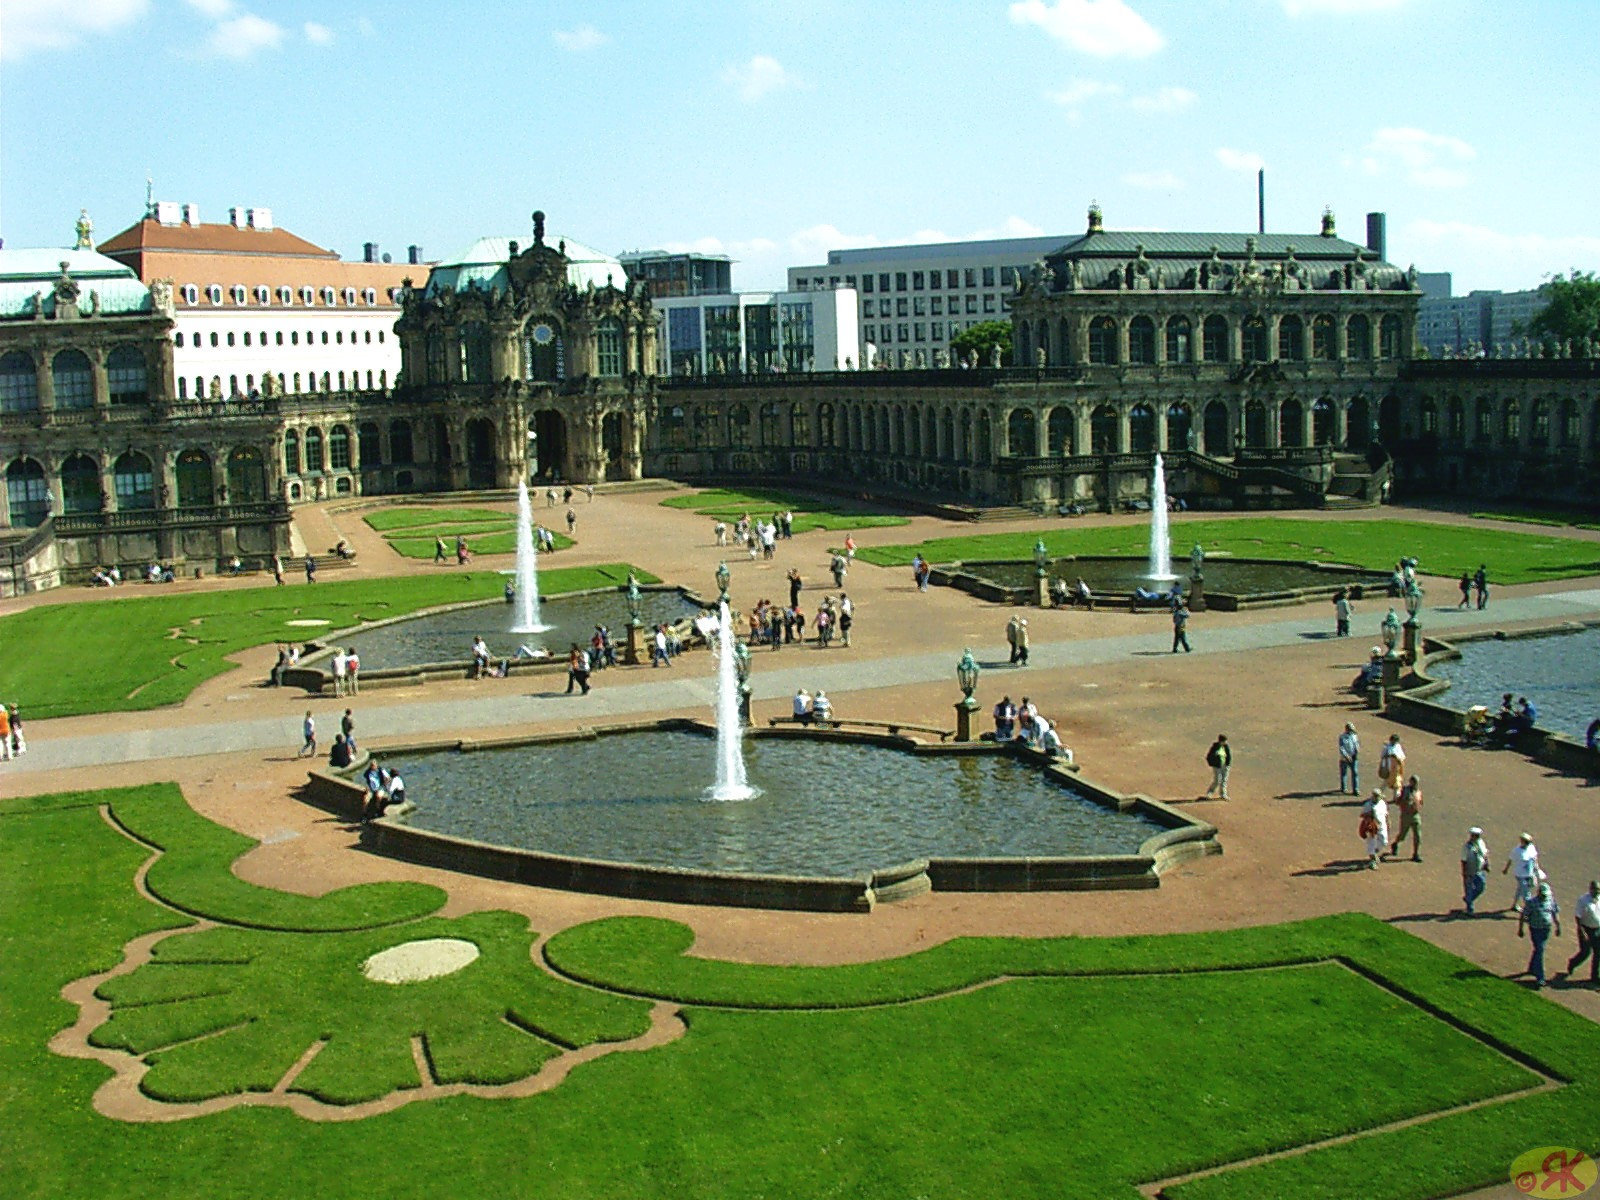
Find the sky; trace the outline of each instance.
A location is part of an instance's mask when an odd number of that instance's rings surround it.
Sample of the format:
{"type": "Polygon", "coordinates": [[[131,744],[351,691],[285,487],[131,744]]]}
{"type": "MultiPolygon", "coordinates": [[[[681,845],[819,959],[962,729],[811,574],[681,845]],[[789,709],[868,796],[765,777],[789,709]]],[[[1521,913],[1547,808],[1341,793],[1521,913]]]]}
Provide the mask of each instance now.
{"type": "Polygon", "coordinates": [[[400,260],[414,242],[432,259],[457,253],[481,235],[530,238],[532,210],[547,211],[550,231],[612,253],[649,248],[728,254],[737,290],[782,287],[786,267],[823,263],[829,249],[975,238],[1079,234],[1090,201],[1101,204],[1107,229],[1254,230],[1257,167],[1266,167],[1268,230],[1314,234],[1328,205],[1343,236],[1364,241],[1365,212],[1387,212],[1390,261],[1454,274],[1454,290],[1533,288],[1553,272],[1600,268],[1600,156],[1593,154],[1600,99],[1600,4],[1593,0],[1204,0],[705,0],[695,5],[621,1],[338,4],[329,0],[0,0],[0,236],[10,248],[69,244],[79,208],[87,208],[100,241],[140,219],[149,177],[157,200],[197,203],[204,221],[226,221],[229,207],[268,206],[279,225],[352,258],[371,240],[400,260]]]}

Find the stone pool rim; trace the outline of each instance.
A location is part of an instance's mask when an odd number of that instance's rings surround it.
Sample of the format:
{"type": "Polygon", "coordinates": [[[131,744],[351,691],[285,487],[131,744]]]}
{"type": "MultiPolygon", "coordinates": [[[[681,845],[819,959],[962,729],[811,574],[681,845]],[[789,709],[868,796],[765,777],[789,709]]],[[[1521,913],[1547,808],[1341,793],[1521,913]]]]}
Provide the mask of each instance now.
{"type": "MultiPolygon", "coordinates": [[[[385,817],[362,827],[361,848],[410,863],[526,885],[652,901],[818,912],[869,913],[878,905],[936,891],[975,892],[1077,891],[1156,888],[1163,872],[1189,859],[1223,852],[1214,827],[1150,796],[1121,793],[1082,777],[1076,768],[1014,745],[983,742],[933,744],[889,733],[789,728],[747,730],[752,738],[791,739],[807,738],[879,746],[894,751],[933,756],[1009,755],[1030,763],[1100,807],[1143,816],[1165,828],[1145,839],[1134,854],[917,858],[851,875],[831,877],[720,872],[553,854],[416,829],[400,817],[385,817]]],[[[589,741],[632,733],[685,731],[714,737],[710,724],[689,718],[667,718],[554,732],[389,743],[377,749],[385,757],[439,751],[467,752],[524,745],[589,741]]],[[[300,797],[351,819],[359,818],[366,791],[357,781],[365,755],[346,772],[312,769],[300,797]]]]}
{"type": "MultiPolygon", "coordinates": [[[[1352,586],[1351,575],[1360,576],[1352,582],[1366,589],[1387,589],[1391,574],[1353,564],[1307,560],[1246,557],[1220,553],[1213,556],[1219,561],[1252,565],[1298,567],[1317,572],[1340,573],[1344,578],[1323,584],[1265,592],[1235,593],[1214,590],[1208,582],[1204,595],[1206,606],[1222,612],[1302,603],[1314,599],[1330,599],[1340,588],[1352,586]]],[[[982,600],[1014,606],[1038,607],[1035,586],[1010,587],[981,574],[983,568],[994,566],[1035,568],[1032,558],[1010,559],[956,560],[931,567],[932,582],[961,590],[982,600]]],[[[1050,559],[1051,572],[1058,564],[1087,563],[1124,563],[1142,567],[1147,559],[1130,555],[1061,555],[1050,559]]],[[[1138,608],[1125,593],[1096,593],[1095,609],[1121,609],[1138,608]]],[[[1171,560],[1180,566],[1188,560],[1175,554],[1171,560]]],[[[1179,577],[1188,585],[1187,570],[1179,577]]]]}
{"type": "MultiPolygon", "coordinates": [[[[282,675],[282,685],[302,688],[312,694],[331,694],[334,684],[332,672],[323,668],[347,637],[364,635],[386,627],[441,614],[481,607],[505,607],[503,595],[439,605],[325,632],[304,643],[318,648],[282,675]]],[[[468,659],[377,669],[361,669],[360,680],[362,687],[415,686],[437,679],[452,679],[469,677],[473,663],[468,659]]],[[[508,667],[510,676],[566,671],[565,654],[537,659],[510,659],[508,667]]],[[[703,610],[709,610],[709,603],[691,588],[664,582],[640,585],[640,592],[673,592],[703,610]]],[[[553,593],[541,599],[564,600],[627,592],[624,584],[553,593]]]]}

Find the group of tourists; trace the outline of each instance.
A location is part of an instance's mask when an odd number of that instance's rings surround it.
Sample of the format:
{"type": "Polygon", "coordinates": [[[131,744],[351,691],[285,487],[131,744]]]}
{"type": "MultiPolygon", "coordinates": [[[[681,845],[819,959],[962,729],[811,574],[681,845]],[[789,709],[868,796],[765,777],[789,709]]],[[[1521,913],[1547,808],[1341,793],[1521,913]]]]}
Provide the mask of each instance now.
{"type": "Polygon", "coordinates": [[[355,649],[352,645],[347,648],[337,649],[331,659],[331,665],[336,696],[359,695],[360,673],[360,661],[355,649]]]}
{"type": "Polygon", "coordinates": [[[994,729],[993,740],[997,742],[1018,742],[1038,751],[1071,762],[1074,753],[1064,745],[1056,725],[1040,714],[1035,704],[1025,695],[1019,704],[1014,704],[1007,694],[993,708],[994,729]]]}
{"type": "MultiPolygon", "coordinates": [[[[786,607],[767,599],[760,600],[748,614],[748,641],[751,646],[771,646],[775,651],[787,644],[804,644],[807,638],[808,617],[798,601],[798,592],[791,579],[791,601],[786,607]]],[[[847,594],[841,592],[837,598],[825,596],[810,619],[813,639],[818,648],[827,649],[837,640],[844,648],[851,645],[855,606],[847,594]]]]}
{"type": "Polygon", "coordinates": [[[1457,610],[1468,608],[1473,604],[1475,598],[1476,609],[1481,610],[1486,608],[1489,597],[1489,583],[1485,564],[1480,564],[1476,572],[1470,574],[1464,570],[1458,581],[1460,596],[1457,610]]]}
{"type": "MultiPolygon", "coordinates": [[[[1561,936],[1560,909],[1531,833],[1522,831],[1501,872],[1511,877],[1513,887],[1508,910],[1518,915],[1517,937],[1529,939],[1531,950],[1528,967],[1520,974],[1530,977],[1537,988],[1547,986],[1545,951],[1550,935],[1561,936]]],[[[1591,880],[1586,891],[1577,898],[1574,909],[1577,945],[1562,974],[1570,976],[1586,961],[1590,964],[1589,985],[1600,986],[1600,880],[1591,880]]],[[[1486,889],[1490,857],[1481,826],[1472,826],[1460,855],[1465,913],[1470,916],[1476,913],[1475,905],[1486,889]]]]}
{"type": "Polygon", "coordinates": [[[802,725],[826,725],[832,723],[834,714],[831,701],[823,690],[818,689],[813,697],[802,687],[797,690],[793,699],[793,718],[802,725]]]}
{"type": "MultiPolygon", "coordinates": [[[[560,502],[565,505],[570,506],[575,494],[573,487],[568,484],[563,486],[560,495],[560,502]]],[[[555,507],[557,503],[558,492],[554,485],[546,488],[547,507],[555,507]]],[[[595,496],[595,487],[591,484],[584,485],[584,490],[588,502],[592,503],[595,496]]]]}
{"type": "Polygon", "coordinates": [[[1091,588],[1081,576],[1077,577],[1075,583],[1069,587],[1064,578],[1057,576],[1050,585],[1050,594],[1053,604],[1058,607],[1074,605],[1083,607],[1092,612],[1095,606],[1095,597],[1091,588]]]}
{"type": "MultiPolygon", "coordinates": [[[[1379,784],[1361,805],[1357,835],[1363,839],[1368,869],[1376,869],[1385,857],[1398,857],[1400,844],[1409,836],[1412,841],[1411,861],[1421,863],[1421,816],[1424,798],[1420,779],[1415,773],[1407,775],[1407,756],[1398,733],[1390,734],[1381,751],[1377,767],[1379,784]],[[1391,842],[1389,824],[1391,801],[1398,814],[1399,827],[1391,842]]],[[[1359,792],[1359,738],[1352,723],[1347,722],[1337,741],[1341,793],[1348,777],[1352,795],[1359,792]]]]}
{"type": "Polygon", "coordinates": [[[389,807],[401,807],[405,802],[405,784],[398,768],[379,764],[378,758],[372,757],[363,775],[367,794],[361,818],[362,825],[380,818],[389,807]]]}

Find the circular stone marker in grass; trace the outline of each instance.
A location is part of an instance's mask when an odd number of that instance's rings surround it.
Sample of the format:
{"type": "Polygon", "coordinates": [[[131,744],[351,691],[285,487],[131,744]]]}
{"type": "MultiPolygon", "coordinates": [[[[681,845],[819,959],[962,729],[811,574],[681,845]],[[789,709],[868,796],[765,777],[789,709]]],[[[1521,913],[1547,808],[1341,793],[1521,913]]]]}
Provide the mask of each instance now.
{"type": "Polygon", "coordinates": [[[452,938],[432,938],[403,943],[372,955],[362,965],[363,974],[373,981],[395,984],[425,981],[454,973],[468,966],[480,956],[478,946],[469,941],[452,938]]]}
{"type": "Polygon", "coordinates": [[[296,627],[319,627],[331,624],[331,620],[325,619],[301,618],[303,619],[290,619],[285,622],[286,625],[296,627]]]}

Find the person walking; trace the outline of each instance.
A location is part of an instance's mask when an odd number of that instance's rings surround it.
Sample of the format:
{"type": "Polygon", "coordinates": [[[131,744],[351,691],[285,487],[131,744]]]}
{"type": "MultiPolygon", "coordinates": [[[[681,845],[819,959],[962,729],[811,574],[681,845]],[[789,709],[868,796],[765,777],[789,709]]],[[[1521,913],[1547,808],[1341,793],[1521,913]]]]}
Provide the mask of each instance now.
{"type": "Polygon", "coordinates": [[[1368,869],[1376,869],[1388,843],[1388,806],[1382,787],[1374,789],[1362,806],[1358,834],[1363,838],[1368,860],[1368,869]]]}
{"type": "Polygon", "coordinates": [[[442,536],[436,536],[435,552],[433,561],[436,565],[447,562],[447,550],[446,545],[442,536]]]}
{"type": "Polygon", "coordinates": [[[357,750],[357,744],[355,734],[355,723],[353,717],[352,709],[346,708],[342,716],[340,724],[341,731],[353,755],[357,750]]]}
{"type": "MultiPolygon", "coordinates": [[[[851,632],[853,625],[853,604],[845,594],[841,593],[838,608],[838,629],[840,634],[842,647],[848,648],[851,644],[851,632]]],[[[1026,661],[1026,653],[1024,653],[1024,664],[1026,661]]]]}
{"type": "Polygon", "coordinates": [[[19,757],[25,753],[27,749],[22,719],[18,704],[12,703],[7,710],[10,729],[10,741],[13,757],[19,757]]]}
{"type": "Polygon", "coordinates": [[[1226,734],[1219,733],[1206,754],[1205,761],[1212,768],[1213,774],[1211,782],[1202,798],[1218,797],[1223,800],[1230,800],[1227,787],[1233,756],[1226,734]]]}
{"type": "Polygon", "coordinates": [[[318,567],[316,559],[312,555],[306,554],[304,561],[304,571],[307,583],[310,584],[316,582],[316,574],[318,567]]]}
{"type": "Polygon", "coordinates": [[[574,509],[568,508],[566,512],[566,522],[570,537],[575,533],[575,528],[577,519],[576,514],[574,509]]]}
{"type": "Polygon", "coordinates": [[[797,607],[800,594],[803,587],[803,581],[797,569],[791,568],[787,575],[790,609],[797,607]]]}
{"type": "Polygon", "coordinates": [[[1539,872],[1539,852],[1530,834],[1524,830],[1519,836],[1519,845],[1512,850],[1502,871],[1503,875],[1510,873],[1513,879],[1514,889],[1510,910],[1520,912],[1526,899],[1532,894],[1539,872]]]}
{"type": "Polygon", "coordinates": [[[1404,781],[1406,761],[1406,754],[1397,733],[1389,736],[1380,755],[1378,773],[1380,781],[1389,787],[1397,798],[1404,781]]]}
{"type": "Polygon", "coordinates": [[[1347,722],[1337,741],[1339,768],[1339,793],[1344,794],[1347,776],[1349,781],[1349,792],[1353,795],[1359,794],[1359,739],[1353,723],[1347,722]]]}
{"type": "Polygon", "coordinates": [[[11,728],[9,711],[4,705],[0,705],[0,761],[12,761],[14,757],[12,746],[11,728]]]}
{"type": "Polygon", "coordinates": [[[830,559],[830,569],[836,588],[842,588],[847,571],[846,559],[841,555],[836,553],[830,559]]]}
{"type": "Polygon", "coordinates": [[[1469,829],[1469,835],[1460,856],[1465,913],[1469,916],[1475,915],[1474,905],[1486,890],[1489,855],[1481,827],[1474,826],[1469,829]]]}
{"type": "Polygon", "coordinates": [[[1471,574],[1464,570],[1458,582],[1460,594],[1460,599],[1457,610],[1469,608],[1471,601],[1471,596],[1473,581],[1471,574]]]}
{"type": "Polygon", "coordinates": [[[1400,825],[1391,847],[1391,855],[1398,856],[1399,847],[1409,833],[1412,839],[1412,850],[1411,861],[1420,863],[1421,823],[1420,819],[1423,805],[1423,791],[1418,776],[1412,775],[1398,794],[1397,801],[1400,812],[1400,825]]]}
{"type": "Polygon", "coordinates": [[[1551,932],[1560,937],[1559,909],[1544,871],[1540,870],[1536,876],[1531,893],[1523,907],[1518,923],[1518,938],[1522,938],[1525,930],[1532,947],[1529,964],[1524,974],[1532,976],[1536,989],[1545,987],[1544,949],[1551,932]]]}
{"type": "Polygon", "coordinates": [[[587,695],[590,691],[589,675],[590,669],[588,653],[573,642],[569,655],[568,666],[568,682],[566,694],[571,695],[576,687],[581,689],[581,695],[587,695]]]}
{"type": "Polygon", "coordinates": [[[283,563],[281,557],[275,553],[271,557],[270,562],[271,572],[274,579],[275,586],[283,586],[285,582],[283,574],[283,563]]]}
{"type": "Polygon", "coordinates": [[[1575,906],[1574,919],[1578,944],[1577,953],[1569,959],[1564,972],[1568,976],[1587,959],[1591,967],[1589,981],[1591,985],[1600,984],[1600,880],[1592,880],[1587,891],[1579,897],[1575,906]]]}
{"type": "Polygon", "coordinates": [[[1486,608],[1489,596],[1489,583],[1486,571],[1486,564],[1480,564],[1473,578],[1473,586],[1476,593],[1476,609],[1481,610],[1486,608]]]}
{"type": "Polygon", "coordinates": [[[1006,637],[1010,648],[1009,663],[1014,666],[1020,664],[1025,666],[1027,657],[1025,638],[1025,623],[1019,614],[1014,614],[1006,626],[1006,637]]]}
{"type": "Polygon", "coordinates": [[[348,660],[345,650],[341,648],[337,648],[331,660],[331,664],[336,696],[341,697],[346,694],[347,686],[348,660]]]}
{"type": "Polygon", "coordinates": [[[1346,589],[1340,589],[1334,599],[1334,603],[1336,618],[1336,637],[1346,637],[1350,635],[1352,608],[1346,589]]]}
{"type": "Polygon", "coordinates": [[[316,737],[316,727],[312,712],[307,709],[303,722],[303,733],[304,743],[297,757],[315,756],[317,752],[316,737]]]}
{"type": "Polygon", "coordinates": [[[670,658],[667,639],[664,625],[658,625],[652,639],[651,648],[652,668],[672,665],[670,658]]]}
{"type": "Polygon", "coordinates": [[[1176,653],[1180,646],[1186,653],[1192,650],[1187,637],[1187,626],[1190,614],[1186,602],[1179,599],[1172,609],[1173,641],[1171,653],[1176,653]]]}

